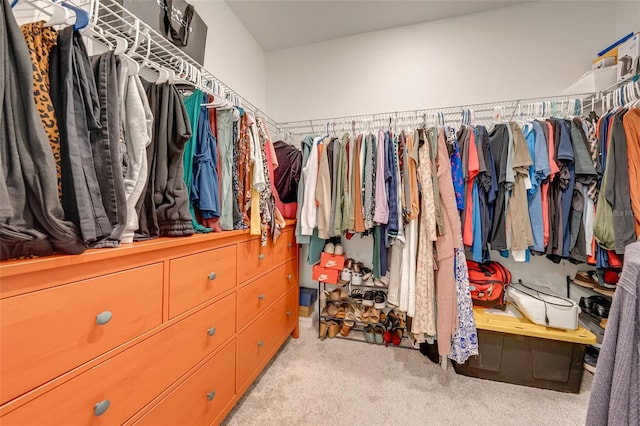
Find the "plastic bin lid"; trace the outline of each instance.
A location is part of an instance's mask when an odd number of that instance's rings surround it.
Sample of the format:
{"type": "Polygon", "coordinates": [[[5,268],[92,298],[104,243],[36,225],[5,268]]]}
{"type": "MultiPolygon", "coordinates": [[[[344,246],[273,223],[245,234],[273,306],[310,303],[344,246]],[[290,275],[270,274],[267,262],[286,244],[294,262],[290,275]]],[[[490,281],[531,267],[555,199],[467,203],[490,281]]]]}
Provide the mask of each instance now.
{"type": "Polygon", "coordinates": [[[474,315],[477,329],[482,330],[540,338],[582,344],[592,344],[596,343],[596,336],[590,331],[580,326],[575,330],[564,330],[542,326],[532,323],[509,304],[506,311],[502,312],[497,310],[474,307],[474,315]]]}

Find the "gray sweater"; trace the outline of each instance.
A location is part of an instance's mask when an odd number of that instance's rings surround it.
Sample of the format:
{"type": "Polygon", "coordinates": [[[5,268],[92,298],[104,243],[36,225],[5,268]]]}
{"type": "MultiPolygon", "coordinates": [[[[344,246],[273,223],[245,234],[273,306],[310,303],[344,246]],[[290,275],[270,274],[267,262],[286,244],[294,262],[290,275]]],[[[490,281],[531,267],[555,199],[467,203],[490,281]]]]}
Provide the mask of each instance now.
{"type": "Polygon", "coordinates": [[[599,357],[587,415],[586,424],[590,426],[611,425],[640,425],[640,300],[638,296],[640,292],[640,241],[626,246],[625,262],[621,278],[618,284],[610,313],[602,348],[599,357]]]}

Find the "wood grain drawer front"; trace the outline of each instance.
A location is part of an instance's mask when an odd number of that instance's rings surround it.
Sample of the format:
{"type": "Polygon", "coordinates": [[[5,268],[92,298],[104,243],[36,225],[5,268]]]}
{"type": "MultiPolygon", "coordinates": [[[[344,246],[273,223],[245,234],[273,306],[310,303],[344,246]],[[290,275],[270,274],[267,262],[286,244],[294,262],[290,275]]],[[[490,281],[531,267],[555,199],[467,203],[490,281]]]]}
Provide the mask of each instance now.
{"type": "Polygon", "coordinates": [[[243,283],[265,271],[275,264],[273,260],[273,256],[268,246],[261,247],[259,238],[238,244],[237,271],[238,283],[243,283]]]}
{"type": "Polygon", "coordinates": [[[162,320],[162,303],[163,269],[162,264],[155,264],[1,300],[0,305],[0,396],[2,404],[161,324],[162,320]]]}
{"type": "Polygon", "coordinates": [[[170,265],[169,318],[172,318],[235,287],[236,283],[236,246],[233,245],[171,260],[170,265]]]}
{"type": "Polygon", "coordinates": [[[254,374],[257,370],[267,359],[276,347],[282,337],[282,332],[284,325],[284,318],[285,298],[281,298],[278,302],[272,304],[262,316],[242,333],[238,337],[237,389],[242,388],[254,374]]]}
{"type": "Polygon", "coordinates": [[[285,264],[274,270],[238,290],[237,323],[237,330],[241,330],[285,293],[288,284],[284,277],[286,270],[285,264]]]}
{"type": "Polygon", "coordinates": [[[275,264],[283,262],[296,256],[298,247],[297,247],[293,230],[287,230],[282,233],[276,242],[271,248],[271,252],[272,251],[275,258],[274,260],[275,264]]]}
{"type": "Polygon", "coordinates": [[[284,318],[285,320],[285,324],[284,333],[288,334],[296,325],[299,320],[299,289],[296,287],[288,290],[286,298],[285,314],[284,318]]]}
{"type": "Polygon", "coordinates": [[[134,424],[138,425],[160,426],[191,425],[209,425],[214,421],[235,395],[235,378],[236,346],[234,340],[195,372],[183,383],[157,405],[139,421],[134,424]]]}
{"type": "Polygon", "coordinates": [[[235,322],[235,293],[163,330],[131,348],[115,356],[9,413],[0,419],[2,426],[19,425],[102,425],[121,424],[182,376],[191,368],[220,346],[225,338],[229,338],[234,334],[235,322]],[[212,327],[217,328],[211,337],[209,331],[212,327]]]}

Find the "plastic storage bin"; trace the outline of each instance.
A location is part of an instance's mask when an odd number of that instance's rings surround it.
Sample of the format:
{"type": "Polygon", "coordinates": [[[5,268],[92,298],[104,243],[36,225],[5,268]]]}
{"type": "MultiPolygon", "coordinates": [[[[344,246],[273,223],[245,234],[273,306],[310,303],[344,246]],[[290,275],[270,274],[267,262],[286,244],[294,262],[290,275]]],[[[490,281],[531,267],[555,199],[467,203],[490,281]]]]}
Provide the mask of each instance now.
{"type": "Polygon", "coordinates": [[[479,344],[479,356],[470,358],[465,364],[453,364],[457,374],[498,381],[565,392],[579,393],[583,372],[583,362],[586,345],[596,343],[596,338],[594,334],[580,326],[577,330],[560,330],[537,325],[525,318],[509,305],[505,313],[479,308],[474,308],[479,344]]]}

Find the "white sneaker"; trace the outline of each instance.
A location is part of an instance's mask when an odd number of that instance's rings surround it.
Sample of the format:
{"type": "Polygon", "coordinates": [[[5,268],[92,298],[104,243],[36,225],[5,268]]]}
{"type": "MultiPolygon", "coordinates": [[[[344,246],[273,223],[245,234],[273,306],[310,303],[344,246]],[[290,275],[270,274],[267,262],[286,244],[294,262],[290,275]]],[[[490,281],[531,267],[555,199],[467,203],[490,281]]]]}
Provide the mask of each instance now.
{"type": "Polygon", "coordinates": [[[347,268],[343,268],[342,273],[341,271],[340,279],[341,281],[346,283],[350,283],[352,278],[352,272],[351,270],[347,268]]]}
{"type": "Polygon", "coordinates": [[[330,254],[334,254],[335,252],[335,247],[333,243],[327,243],[324,248],[324,252],[330,254]]]}
{"type": "Polygon", "coordinates": [[[356,285],[357,286],[362,285],[363,281],[362,278],[362,274],[359,272],[353,272],[351,280],[352,285],[356,285]]]}
{"type": "Polygon", "coordinates": [[[344,253],[344,249],[342,245],[340,244],[336,244],[334,250],[334,254],[337,255],[343,255],[344,253]]]}

